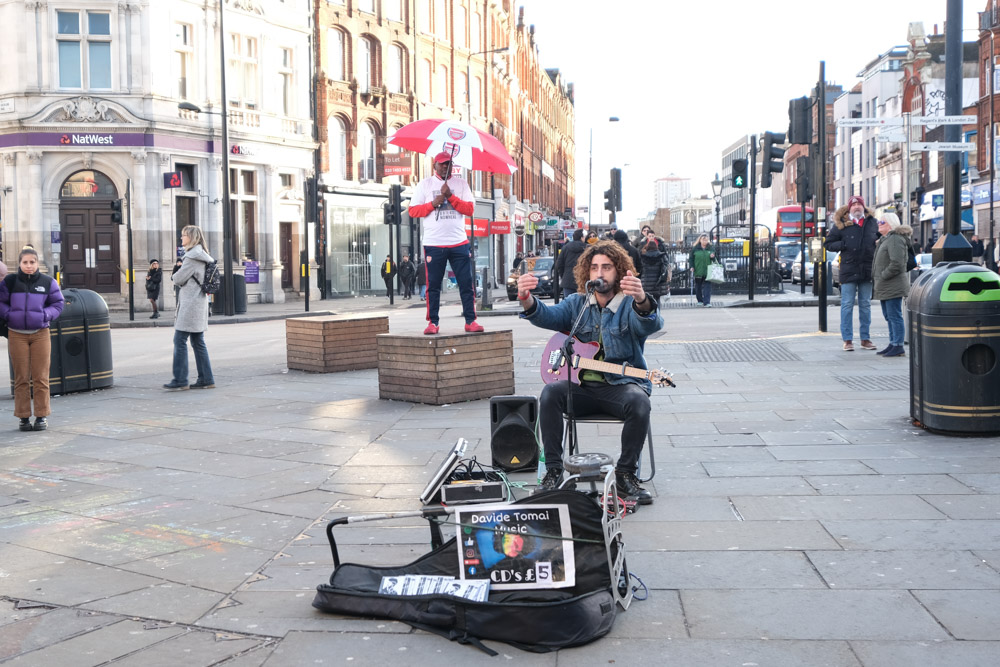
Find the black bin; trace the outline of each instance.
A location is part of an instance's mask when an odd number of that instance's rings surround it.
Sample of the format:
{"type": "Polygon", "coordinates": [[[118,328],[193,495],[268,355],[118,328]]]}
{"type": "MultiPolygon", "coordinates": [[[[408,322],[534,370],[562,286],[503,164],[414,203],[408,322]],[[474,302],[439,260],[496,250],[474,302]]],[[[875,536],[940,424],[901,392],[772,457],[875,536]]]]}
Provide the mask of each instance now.
{"type": "MultiPolygon", "coordinates": [[[[242,275],[233,273],[234,310],[235,314],[245,314],[247,311],[247,295],[245,277],[242,275]]],[[[224,312],[224,308],[226,288],[224,277],[219,291],[212,298],[212,306],[211,311],[213,315],[222,315],[224,312]]]]}
{"type": "MultiPolygon", "coordinates": [[[[50,394],[54,396],[69,393],[111,387],[113,383],[113,368],[109,310],[107,304],[99,294],[90,290],[70,288],[62,291],[66,304],[60,316],[50,326],[51,348],[50,371],[50,394]]],[[[11,391],[13,392],[13,372],[11,368],[11,391]]]]}
{"type": "Polygon", "coordinates": [[[911,417],[929,430],[948,434],[981,435],[1000,433],[1000,292],[1000,275],[978,265],[964,262],[942,263],[918,277],[911,290],[909,306],[911,417]]]}

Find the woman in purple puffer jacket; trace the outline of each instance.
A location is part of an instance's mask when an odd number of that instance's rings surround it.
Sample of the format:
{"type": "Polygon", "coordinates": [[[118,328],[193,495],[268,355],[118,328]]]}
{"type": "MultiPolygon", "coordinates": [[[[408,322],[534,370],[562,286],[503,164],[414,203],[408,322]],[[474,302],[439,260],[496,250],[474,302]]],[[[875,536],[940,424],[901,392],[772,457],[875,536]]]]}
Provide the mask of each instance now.
{"type": "Polygon", "coordinates": [[[54,279],[38,271],[38,254],[33,248],[25,247],[19,255],[19,266],[16,274],[10,274],[0,281],[0,318],[6,320],[9,330],[8,348],[14,372],[15,398],[14,416],[20,418],[20,431],[41,431],[47,427],[47,417],[50,413],[49,379],[51,343],[48,327],[63,312],[64,300],[58,284],[54,279]],[[32,410],[32,390],[29,381],[33,382],[34,425],[30,421],[32,410]]]}

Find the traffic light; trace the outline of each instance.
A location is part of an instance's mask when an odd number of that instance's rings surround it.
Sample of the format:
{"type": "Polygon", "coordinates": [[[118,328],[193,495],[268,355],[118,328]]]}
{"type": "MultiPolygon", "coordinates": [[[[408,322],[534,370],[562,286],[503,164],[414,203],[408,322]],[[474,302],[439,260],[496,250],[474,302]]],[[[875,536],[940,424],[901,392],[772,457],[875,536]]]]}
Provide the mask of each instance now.
{"type": "Polygon", "coordinates": [[[383,222],[385,225],[389,225],[393,224],[392,206],[388,201],[383,204],[383,222]]]}
{"type": "Polygon", "coordinates": [[[788,113],[789,119],[788,140],[790,144],[801,144],[806,145],[812,143],[812,117],[810,101],[808,97],[802,97],[790,100],[788,113]]]}
{"type": "Polygon", "coordinates": [[[398,184],[394,184],[390,186],[389,197],[389,205],[391,210],[392,220],[392,224],[400,224],[402,218],[401,214],[402,206],[402,185],[398,184]]]}
{"type": "Polygon", "coordinates": [[[806,156],[799,156],[796,161],[796,176],[795,178],[797,201],[801,203],[806,202],[812,198],[810,173],[812,164],[810,158],[806,156]]]}
{"type": "Polygon", "coordinates": [[[613,214],[616,209],[615,194],[613,186],[612,188],[604,192],[604,209],[612,213],[613,214]]]}
{"type": "Polygon", "coordinates": [[[733,160],[732,165],[732,188],[745,188],[747,185],[747,173],[748,161],[744,158],[738,158],[733,160]]]}
{"type": "Polygon", "coordinates": [[[123,224],[122,208],[123,202],[122,198],[110,201],[110,206],[112,210],[111,219],[114,224],[123,224]]]}
{"type": "Polygon", "coordinates": [[[621,169],[617,168],[611,168],[611,188],[614,195],[614,211],[622,211],[622,176],[621,169]]]}
{"type": "Polygon", "coordinates": [[[784,144],[785,138],[785,133],[765,132],[763,136],[761,174],[760,188],[771,188],[772,180],[772,174],[781,173],[784,167],[783,157],[786,150],[774,144],[784,144]]]}

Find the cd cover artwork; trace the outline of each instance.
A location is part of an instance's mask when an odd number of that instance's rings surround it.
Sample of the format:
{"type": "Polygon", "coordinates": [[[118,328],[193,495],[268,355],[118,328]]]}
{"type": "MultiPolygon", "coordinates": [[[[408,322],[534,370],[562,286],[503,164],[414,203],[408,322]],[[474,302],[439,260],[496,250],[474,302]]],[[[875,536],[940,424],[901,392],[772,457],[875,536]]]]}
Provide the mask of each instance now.
{"type": "Polygon", "coordinates": [[[467,580],[487,579],[492,590],[563,588],[575,585],[574,553],[568,506],[564,505],[480,505],[456,510],[457,530],[457,545],[459,552],[460,578],[467,580]]]}

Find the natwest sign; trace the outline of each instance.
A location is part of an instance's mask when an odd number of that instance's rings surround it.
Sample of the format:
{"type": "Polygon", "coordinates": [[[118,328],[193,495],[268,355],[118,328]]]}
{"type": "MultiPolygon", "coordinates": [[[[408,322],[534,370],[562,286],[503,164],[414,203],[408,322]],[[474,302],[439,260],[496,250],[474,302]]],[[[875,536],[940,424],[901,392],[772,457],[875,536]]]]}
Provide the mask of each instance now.
{"type": "Polygon", "coordinates": [[[110,134],[63,134],[60,139],[61,145],[114,145],[114,136],[110,134]]]}

